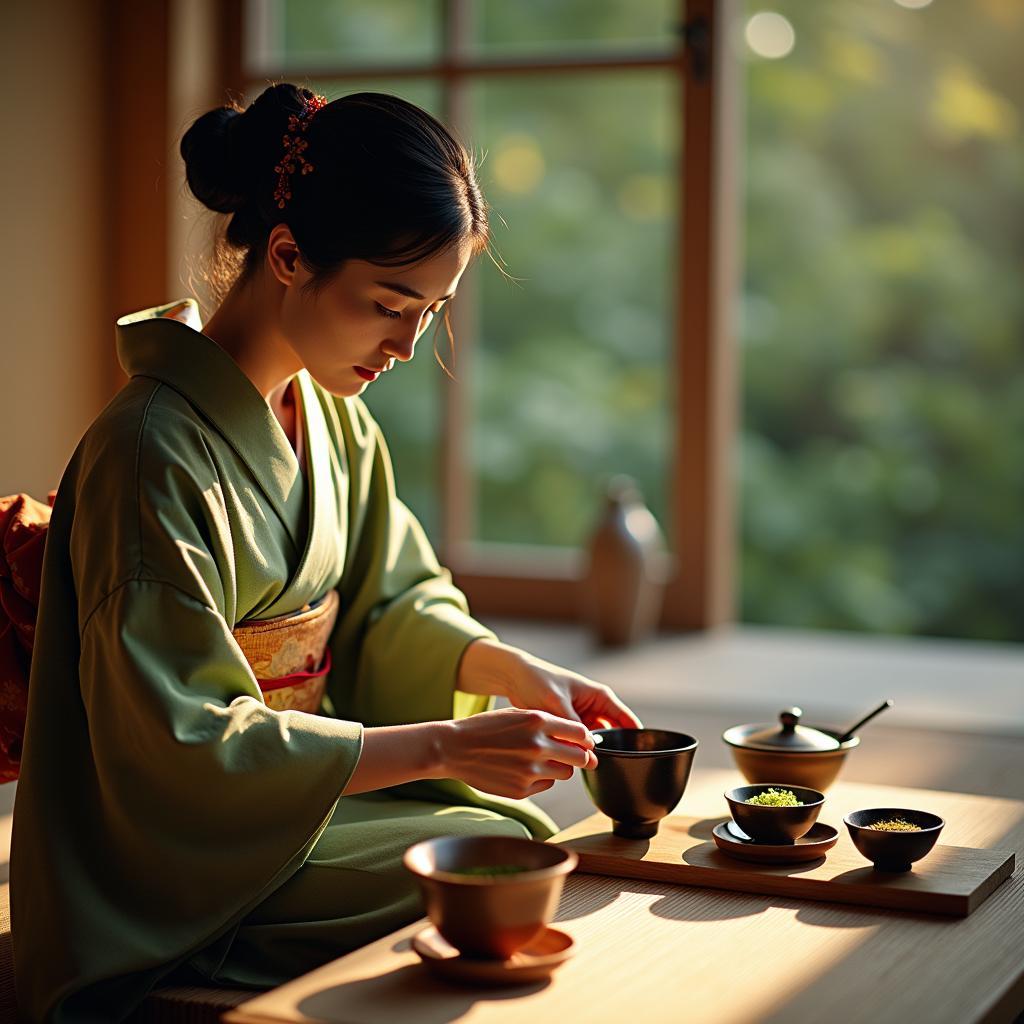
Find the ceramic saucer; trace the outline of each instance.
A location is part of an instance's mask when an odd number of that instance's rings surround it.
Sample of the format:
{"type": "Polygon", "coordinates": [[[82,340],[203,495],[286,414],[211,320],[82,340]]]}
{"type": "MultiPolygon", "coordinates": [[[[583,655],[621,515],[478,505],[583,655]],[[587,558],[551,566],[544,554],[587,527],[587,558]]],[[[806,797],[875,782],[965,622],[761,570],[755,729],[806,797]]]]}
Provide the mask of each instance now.
{"type": "Polygon", "coordinates": [[[767,863],[788,863],[812,861],[821,857],[834,846],[838,838],[838,831],[829,825],[818,821],[808,833],[791,844],[773,844],[758,842],[745,835],[732,820],[719,822],[713,829],[713,837],[718,848],[728,855],[744,860],[767,863]]]}
{"type": "Polygon", "coordinates": [[[571,936],[561,930],[549,927],[524,947],[505,960],[485,960],[468,958],[462,955],[441,936],[433,926],[428,926],[411,938],[411,945],[429,970],[442,977],[475,984],[503,985],[533,982],[547,978],[553,970],[573,954],[575,943],[571,936]]]}

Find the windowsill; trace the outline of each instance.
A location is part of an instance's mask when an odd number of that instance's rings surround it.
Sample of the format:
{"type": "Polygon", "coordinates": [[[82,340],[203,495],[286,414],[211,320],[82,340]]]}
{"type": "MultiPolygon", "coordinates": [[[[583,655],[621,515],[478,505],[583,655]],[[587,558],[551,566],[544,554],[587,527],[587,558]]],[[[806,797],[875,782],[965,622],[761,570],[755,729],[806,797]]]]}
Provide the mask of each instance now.
{"type": "Polygon", "coordinates": [[[883,716],[887,725],[1018,736],[1024,735],[1024,645],[802,631],[768,627],[731,626],[700,634],[661,634],[632,648],[597,649],[584,626],[489,618],[484,620],[503,641],[611,686],[626,703],[738,712],[736,721],[773,721],[781,708],[795,704],[803,708],[808,722],[842,727],[850,724],[884,698],[892,698],[895,706],[883,716]]]}

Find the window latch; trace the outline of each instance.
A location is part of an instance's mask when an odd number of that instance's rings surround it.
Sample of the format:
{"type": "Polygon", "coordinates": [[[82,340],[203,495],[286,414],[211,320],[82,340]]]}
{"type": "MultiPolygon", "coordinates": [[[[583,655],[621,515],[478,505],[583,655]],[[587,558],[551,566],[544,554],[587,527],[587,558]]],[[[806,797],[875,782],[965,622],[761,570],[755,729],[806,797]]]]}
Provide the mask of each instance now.
{"type": "Polygon", "coordinates": [[[707,17],[700,15],[679,24],[677,30],[683,42],[684,49],[689,55],[689,65],[692,78],[698,82],[707,82],[710,72],[711,48],[711,33],[707,17]]]}

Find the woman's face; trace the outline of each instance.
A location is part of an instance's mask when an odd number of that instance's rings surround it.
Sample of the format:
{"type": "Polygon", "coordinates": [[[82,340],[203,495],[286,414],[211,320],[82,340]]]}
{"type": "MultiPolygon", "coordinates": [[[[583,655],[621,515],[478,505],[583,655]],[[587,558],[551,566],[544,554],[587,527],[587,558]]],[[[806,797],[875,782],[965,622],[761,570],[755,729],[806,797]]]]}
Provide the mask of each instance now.
{"type": "Polygon", "coordinates": [[[328,391],[340,397],[360,394],[380,373],[412,358],[417,340],[454,293],[471,255],[468,245],[453,247],[447,252],[404,267],[382,267],[363,260],[349,260],[317,297],[301,295],[301,286],[312,276],[297,262],[291,288],[287,288],[281,311],[282,327],[285,337],[313,378],[328,391]]]}

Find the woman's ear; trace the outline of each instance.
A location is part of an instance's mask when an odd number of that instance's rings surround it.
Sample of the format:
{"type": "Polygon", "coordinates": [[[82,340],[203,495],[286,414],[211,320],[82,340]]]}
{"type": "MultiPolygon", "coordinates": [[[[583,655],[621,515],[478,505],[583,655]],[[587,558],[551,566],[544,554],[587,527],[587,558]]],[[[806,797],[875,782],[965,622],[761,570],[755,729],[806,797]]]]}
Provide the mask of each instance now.
{"type": "Polygon", "coordinates": [[[290,230],[286,224],[280,223],[273,227],[268,239],[267,252],[267,260],[271,270],[277,280],[286,286],[293,284],[296,274],[300,270],[298,261],[299,253],[298,247],[290,230]]]}

